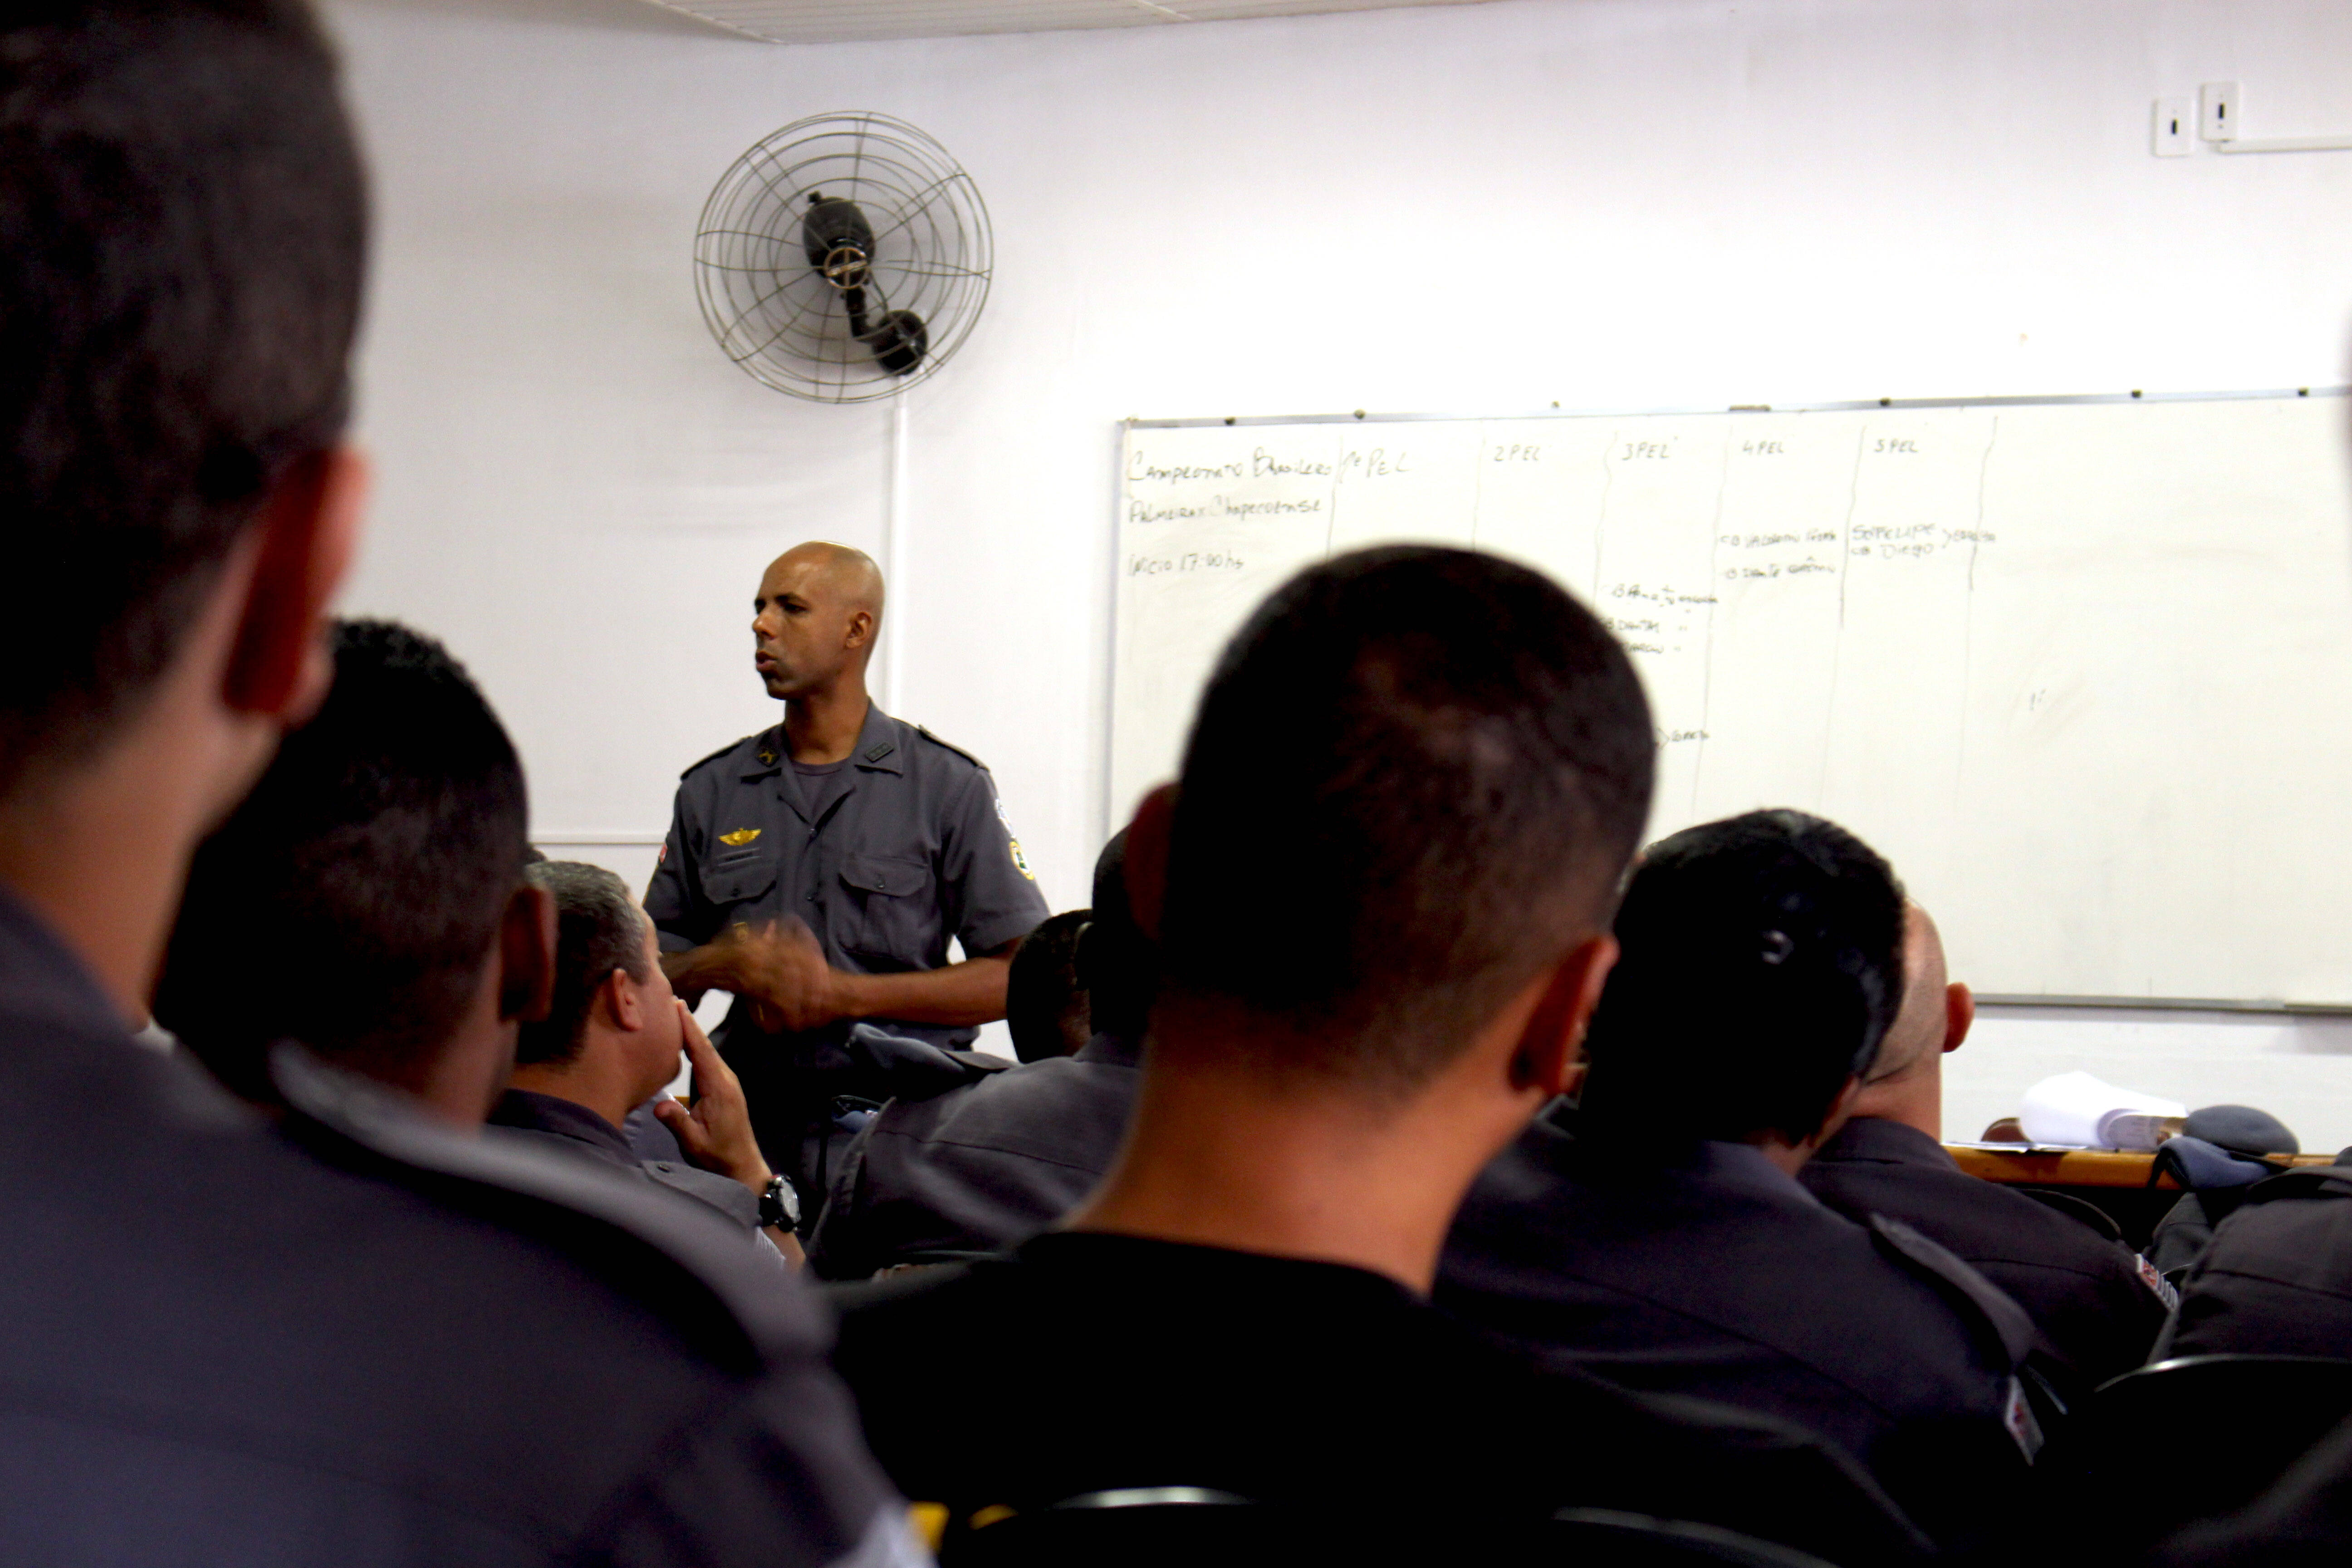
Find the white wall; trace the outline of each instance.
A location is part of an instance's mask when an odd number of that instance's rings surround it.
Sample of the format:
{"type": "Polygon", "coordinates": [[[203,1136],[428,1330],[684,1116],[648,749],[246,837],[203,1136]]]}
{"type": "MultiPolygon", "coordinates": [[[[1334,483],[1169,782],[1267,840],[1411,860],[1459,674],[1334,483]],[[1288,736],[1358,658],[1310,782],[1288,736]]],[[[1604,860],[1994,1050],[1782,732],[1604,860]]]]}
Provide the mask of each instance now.
{"type": "MultiPolygon", "coordinates": [[[[897,709],[988,759],[1052,901],[1077,904],[1101,833],[1114,420],[1127,416],[1788,403],[1862,396],[2288,386],[2343,381],[2352,264],[2352,153],[2158,161],[2147,154],[2150,100],[2235,78],[2257,135],[2352,129],[2352,31],[2335,0],[1546,0],[1234,24],[860,46],[774,47],[710,33],[611,0],[333,0],[379,184],[380,257],[362,375],[363,431],[383,464],[374,530],[352,603],[438,629],[476,666],[527,749],[542,838],[658,832],[677,771],[772,716],[744,665],[747,600],[761,563],[810,533],[875,544],[885,502],[885,414],[793,402],[729,367],[702,330],[688,261],[701,199],[739,151],[786,121],[825,109],[878,108],[929,129],[974,173],[995,216],[999,265],[990,311],[958,361],[909,395],[913,489],[892,607],[903,642],[897,709]]],[[[2270,1020],[2029,1015],[1992,1017],[1954,1065],[1948,1131],[1972,1135],[2034,1077],[2077,1065],[2195,1102],[2259,1098],[2319,1146],[2352,1142],[2352,1027],[2270,1020]]]]}

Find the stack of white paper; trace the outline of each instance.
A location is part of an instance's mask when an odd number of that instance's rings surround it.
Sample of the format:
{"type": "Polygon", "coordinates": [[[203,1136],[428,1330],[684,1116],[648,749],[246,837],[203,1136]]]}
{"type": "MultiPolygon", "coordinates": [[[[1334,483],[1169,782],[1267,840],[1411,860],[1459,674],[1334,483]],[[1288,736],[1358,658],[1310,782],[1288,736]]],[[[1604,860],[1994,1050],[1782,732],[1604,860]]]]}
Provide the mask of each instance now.
{"type": "Polygon", "coordinates": [[[2167,1133],[2164,1121],[2187,1116],[2186,1106],[2161,1097],[2116,1088],[2086,1072],[2074,1071],[2041,1081],[2026,1091],[2019,1120],[2025,1136],[2032,1142],[2086,1148],[2154,1150],[2167,1133]]]}

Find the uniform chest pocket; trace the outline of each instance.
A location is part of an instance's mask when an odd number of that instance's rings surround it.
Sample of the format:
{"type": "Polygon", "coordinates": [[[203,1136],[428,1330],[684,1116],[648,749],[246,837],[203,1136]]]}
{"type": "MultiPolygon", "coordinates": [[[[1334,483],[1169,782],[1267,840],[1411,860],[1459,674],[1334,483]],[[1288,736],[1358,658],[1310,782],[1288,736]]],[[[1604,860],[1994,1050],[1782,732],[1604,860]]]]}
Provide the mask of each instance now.
{"type": "Polygon", "coordinates": [[[773,855],[765,854],[740,859],[731,859],[705,867],[700,873],[700,883],[706,899],[722,910],[758,900],[772,889],[778,878],[778,862],[773,855]]]}
{"type": "Polygon", "coordinates": [[[930,966],[938,957],[940,916],[931,868],[927,859],[858,854],[845,856],[838,877],[857,912],[842,945],[899,968],[930,966]]]}

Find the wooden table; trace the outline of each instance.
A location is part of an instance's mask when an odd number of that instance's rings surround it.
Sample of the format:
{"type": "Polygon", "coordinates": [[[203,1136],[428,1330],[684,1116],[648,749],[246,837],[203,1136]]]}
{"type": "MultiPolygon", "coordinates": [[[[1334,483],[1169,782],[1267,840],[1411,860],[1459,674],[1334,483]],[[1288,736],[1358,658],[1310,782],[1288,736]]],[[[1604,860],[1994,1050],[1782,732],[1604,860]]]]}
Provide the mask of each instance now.
{"type": "MultiPolygon", "coordinates": [[[[2014,1152],[1947,1145],[1948,1152],[1964,1172],[1992,1182],[2056,1190],[2093,1205],[2114,1220],[2127,1244],[2137,1248],[2146,1246],[2157,1224],[2179,1200],[2179,1184],[2168,1174],[2149,1184],[2154,1160],[2152,1153],[2095,1151],[2014,1152]]],[[[2299,1166],[2333,1163],[2332,1153],[2273,1157],[2299,1166]]]]}

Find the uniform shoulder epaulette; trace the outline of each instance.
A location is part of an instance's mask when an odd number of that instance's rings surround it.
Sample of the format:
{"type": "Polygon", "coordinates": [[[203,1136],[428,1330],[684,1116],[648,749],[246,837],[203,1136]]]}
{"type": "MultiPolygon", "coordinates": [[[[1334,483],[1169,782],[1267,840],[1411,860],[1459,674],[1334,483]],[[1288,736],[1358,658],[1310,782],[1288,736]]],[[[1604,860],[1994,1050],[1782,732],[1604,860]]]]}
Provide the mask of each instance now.
{"type": "Polygon", "coordinates": [[[755,740],[766,731],[760,731],[740,738],[719,747],[683,770],[679,776],[682,780],[705,766],[730,755],[748,742],[755,740]]]}
{"type": "Polygon", "coordinates": [[[2246,1191],[2244,1203],[2260,1203],[2279,1199],[2323,1196],[2352,1198],[2352,1167],[2334,1164],[2320,1166],[2299,1166],[2257,1181],[2246,1191]]]}
{"type": "Polygon", "coordinates": [[[1949,1250],[1907,1225],[1874,1213],[1868,1226],[1880,1253],[1932,1286],[1989,1331],[2013,1368],[2035,1344],[2038,1332],[2031,1318],[2015,1302],[1949,1250]]]}
{"type": "Polygon", "coordinates": [[[985,763],[969,752],[944,740],[918,723],[915,727],[920,736],[980,768],[984,772],[989,771],[985,763]]]}

